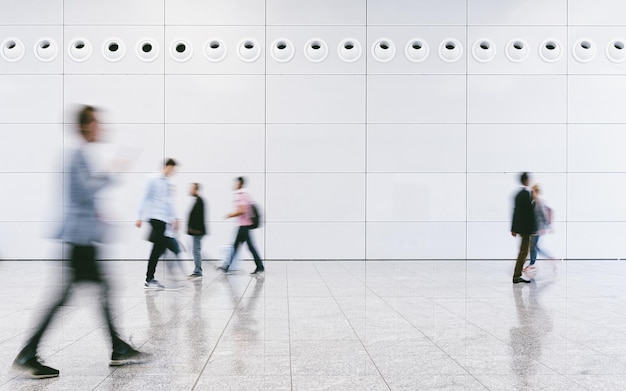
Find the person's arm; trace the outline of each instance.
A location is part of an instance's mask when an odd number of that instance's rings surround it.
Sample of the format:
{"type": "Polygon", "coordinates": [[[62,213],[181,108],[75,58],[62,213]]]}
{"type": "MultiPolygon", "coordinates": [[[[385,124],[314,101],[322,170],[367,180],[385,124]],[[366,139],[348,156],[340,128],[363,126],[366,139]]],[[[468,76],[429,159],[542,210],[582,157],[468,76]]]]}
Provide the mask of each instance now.
{"type": "Polygon", "coordinates": [[[517,236],[518,217],[519,209],[519,202],[521,195],[519,192],[515,197],[514,200],[514,204],[512,220],[511,225],[511,234],[513,237],[517,236]]]}
{"type": "Polygon", "coordinates": [[[93,173],[90,169],[83,151],[78,151],[75,157],[75,178],[79,184],[80,188],[84,189],[84,194],[92,200],[95,198],[95,194],[100,190],[111,182],[111,179],[109,175],[104,173],[93,173]]]}
{"type": "Polygon", "coordinates": [[[135,223],[135,227],[139,228],[142,226],[142,222],[146,219],[147,208],[148,206],[149,200],[152,196],[154,179],[150,179],[146,184],[144,194],[139,207],[138,218],[135,223]]]}
{"type": "MultiPolygon", "coordinates": [[[[167,205],[169,221],[171,222],[172,226],[174,232],[178,231],[179,225],[180,225],[178,217],[175,210],[174,204],[174,200],[172,196],[168,190],[168,201],[167,205]]],[[[168,182],[168,186],[170,186],[169,180],[168,182]]]]}
{"type": "Polygon", "coordinates": [[[232,218],[240,216],[245,214],[246,212],[246,203],[242,202],[242,199],[246,199],[245,198],[243,194],[238,194],[239,197],[237,201],[237,205],[238,205],[237,209],[233,212],[229,213],[226,218],[232,218]]]}
{"type": "Polygon", "coordinates": [[[235,210],[235,211],[228,214],[227,217],[230,218],[237,217],[245,214],[246,212],[245,207],[242,205],[235,210]]]}

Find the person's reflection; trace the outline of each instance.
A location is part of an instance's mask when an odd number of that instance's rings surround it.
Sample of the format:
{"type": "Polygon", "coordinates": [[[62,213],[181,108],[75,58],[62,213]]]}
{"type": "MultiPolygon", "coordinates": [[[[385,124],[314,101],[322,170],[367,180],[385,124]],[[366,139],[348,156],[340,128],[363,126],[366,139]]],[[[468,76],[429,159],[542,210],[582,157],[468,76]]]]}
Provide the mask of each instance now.
{"type": "Polygon", "coordinates": [[[263,277],[252,278],[249,283],[255,285],[250,295],[246,295],[244,291],[241,295],[237,294],[233,282],[229,276],[223,280],[226,281],[230,291],[231,297],[235,306],[233,316],[231,322],[231,333],[230,338],[234,344],[233,359],[233,367],[240,373],[245,373],[246,369],[246,363],[241,360],[249,355],[252,347],[259,343],[259,334],[258,317],[255,312],[259,300],[262,296],[263,286],[265,281],[263,277]]]}
{"type": "Polygon", "coordinates": [[[519,325],[511,328],[510,333],[511,345],[514,351],[511,363],[514,373],[516,373],[518,382],[517,389],[527,389],[532,385],[531,376],[537,374],[537,363],[542,353],[542,343],[544,338],[552,329],[552,318],[550,314],[541,304],[539,296],[552,282],[540,282],[539,284],[533,280],[529,285],[529,294],[525,301],[522,287],[514,285],[513,289],[519,325]]]}
{"type": "Polygon", "coordinates": [[[202,279],[195,279],[190,282],[193,284],[194,292],[191,305],[191,312],[189,313],[185,328],[186,334],[185,340],[189,342],[190,350],[188,367],[201,371],[204,364],[205,360],[209,355],[211,351],[206,330],[208,329],[208,323],[204,316],[202,296],[203,283],[202,279]]]}

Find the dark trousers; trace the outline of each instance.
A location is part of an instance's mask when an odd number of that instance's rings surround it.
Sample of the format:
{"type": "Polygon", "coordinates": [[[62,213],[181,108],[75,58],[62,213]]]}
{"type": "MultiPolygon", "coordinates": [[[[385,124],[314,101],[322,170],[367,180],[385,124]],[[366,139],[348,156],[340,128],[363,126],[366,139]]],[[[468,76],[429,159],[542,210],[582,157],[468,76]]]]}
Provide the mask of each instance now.
{"type": "Polygon", "coordinates": [[[166,223],[162,221],[151,218],[150,222],[152,229],[149,241],[153,242],[153,247],[149,258],[146,277],[146,281],[148,282],[154,279],[154,275],[159,258],[162,256],[166,249],[167,243],[165,236],[166,223]]]}
{"type": "Polygon", "coordinates": [[[245,226],[240,226],[234,243],[233,245],[233,249],[228,265],[231,264],[241,243],[247,242],[248,248],[252,255],[254,259],[257,269],[261,270],[265,269],[264,268],[263,264],[255,248],[249,231],[250,231],[249,227],[245,226]]]}
{"type": "Polygon", "coordinates": [[[521,278],[522,272],[523,266],[528,255],[530,248],[530,235],[526,234],[518,234],[521,238],[520,248],[516,262],[514,272],[513,279],[521,278]]]}
{"type": "Polygon", "coordinates": [[[106,321],[111,338],[114,352],[126,353],[130,347],[127,343],[120,339],[115,329],[110,309],[109,296],[109,286],[106,280],[102,275],[96,257],[96,251],[95,247],[90,245],[87,246],[71,244],[71,256],[70,260],[64,263],[70,267],[72,273],[71,278],[62,278],[63,284],[60,297],[44,314],[34,333],[20,353],[20,357],[28,359],[36,355],[38,346],[41,339],[59,308],[66,303],[69,298],[73,285],[78,282],[92,282],[100,285],[100,300],[102,313],[106,321]]]}

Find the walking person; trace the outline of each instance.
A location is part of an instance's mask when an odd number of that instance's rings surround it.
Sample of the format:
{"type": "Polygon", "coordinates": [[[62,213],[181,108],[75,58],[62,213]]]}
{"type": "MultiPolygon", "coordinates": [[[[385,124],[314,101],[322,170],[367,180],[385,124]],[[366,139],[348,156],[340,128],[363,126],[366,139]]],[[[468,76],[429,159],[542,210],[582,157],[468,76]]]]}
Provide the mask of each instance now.
{"type": "Polygon", "coordinates": [[[202,237],[206,234],[205,219],[205,211],[204,202],[199,193],[200,189],[200,183],[191,183],[190,195],[196,199],[189,215],[187,233],[192,236],[193,244],[192,250],[194,263],[194,272],[188,277],[191,279],[201,278],[203,274],[202,265],[201,247],[202,237]]]}
{"type": "Polygon", "coordinates": [[[521,239],[519,251],[514,270],[513,279],[513,284],[522,283],[530,283],[530,280],[522,278],[522,269],[529,252],[530,242],[530,236],[537,231],[536,226],[535,216],[532,203],[531,191],[529,187],[530,177],[528,173],[525,172],[520,175],[520,180],[523,187],[517,194],[515,198],[511,232],[512,236],[515,237],[519,235],[521,239]]]}
{"type": "Polygon", "coordinates": [[[40,341],[47,330],[55,314],[68,300],[72,287],[80,282],[88,282],[98,284],[100,289],[100,301],[102,314],[106,321],[112,344],[111,366],[135,363],[145,360],[146,356],[133,348],[120,338],[113,322],[108,294],[110,288],[97,260],[97,252],[96,243],[104,241],[106,225],[100,218],[95,195],[112,181],[109,174],[95,172],[90,161],[90,144],[95,143],[99,140],[101,131],[96,116],[96,110],[89,106],[84,106],[78,116],[79,130],[83,140],[81,146],[71,153],[65,179],[66,208],[58,238],[69,247],[70,260],[64,261],[71,276],[62,279],[63,283],[60,296],[52,306],[47,310],[23,349],[19,353],[13,363],[14,368],[25,373],[34,378],[47,378],[59,376],[59,370],[43,365],[38,358],[37,352],[40,341]]]}
{"type": "Polygon", "coordinates": [[[143,199],[140,205],[139,216],[135,224],[137,228],[141,228],[143,220],[149,222],[151,226],[151,233],[149,239],[153,244],[149,257],[145,281],[144,288],[149,289],[164,289],[164,286],[155,279],[155,273],[157,264],[159,259],[163,254],[168,246],[171,242],[166,238],[165,234],[168,224],[171,224],[173,231],[177,231],[178,225],[173,203],[173,196],[174,190],[169,178],[175,174],[177,164],[174,159],[169,158],[165,160],[161,173],[150,178],[146,186],[143,199]]]}
{"type": "Polygon", "coordinates": [[[236,217],[240,220],[236,238],[233,245],[233,249],[227,262],[218,268],[226,272],[229,268],[236,254],[240,244],[246,242],[255,262],[256,268],[251,274],[256,274],[264,272],[264,265],[255,248],[252,239],[251,230],[253,225],[252,216],[252,209],[250,197],[244,189],[245,179],[242,177],[238,177],[235,182],[235,210],[227,215],[227,219],[236,217]]]}
{"type": "Polygon", "coordinates": [[[551,210],[540,197],[541,189],[539,184],[537,182],[532,186],[531,191],[532,201],[536,224],[536,232],[531,235],[530,244],[530,264],[523,269],[525,271],[531,271],[535,269],[535,264],[538,254],[542,254],[548,258],[552,259],[551,255],[544,251],[539,246],[539,241],[541,236],[549,231],[551,222],[551,210]]]}

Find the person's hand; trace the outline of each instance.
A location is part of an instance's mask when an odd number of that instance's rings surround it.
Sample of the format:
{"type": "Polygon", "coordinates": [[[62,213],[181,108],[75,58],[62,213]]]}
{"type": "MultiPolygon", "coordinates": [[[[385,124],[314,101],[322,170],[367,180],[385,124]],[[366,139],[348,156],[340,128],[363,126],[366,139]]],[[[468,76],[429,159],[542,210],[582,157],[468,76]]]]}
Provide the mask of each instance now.
{"type": "Polygon", "coordinates": [[[178,219],[177,219],[173,221],[173,229],[175,232],[178,231],[179,223],[178,219]]]}
{"type": "Polygon", "coordinates": [[[141,228],[142,224],[142,220],[137,220],[135,223],[135,225],[137,228],[141,228]]]}
{"type": "Polygon", "coordinates": [[[518,235],[514,232],[511,232],[511,234],[514,238],[515,237],[518,235]]]}

